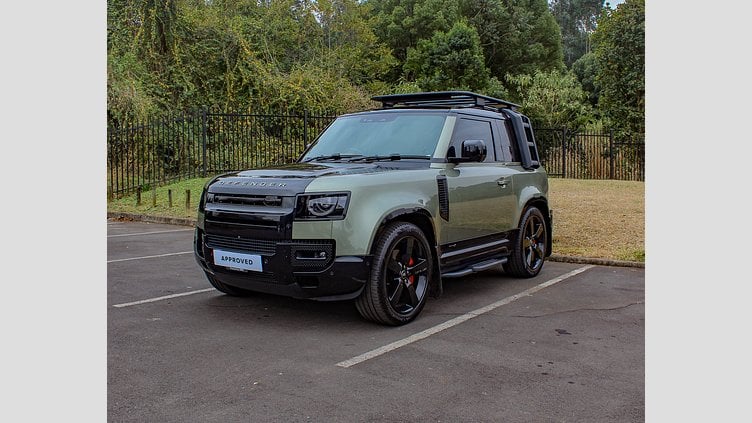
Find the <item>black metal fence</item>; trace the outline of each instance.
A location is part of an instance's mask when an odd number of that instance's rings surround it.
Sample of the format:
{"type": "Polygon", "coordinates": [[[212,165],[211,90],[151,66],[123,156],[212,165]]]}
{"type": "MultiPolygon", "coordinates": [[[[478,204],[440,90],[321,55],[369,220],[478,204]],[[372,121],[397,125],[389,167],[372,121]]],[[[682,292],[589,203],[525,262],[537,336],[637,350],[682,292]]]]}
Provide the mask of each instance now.
{"type": "Polygon", "coordinates": [[[614,135],[613,131],[605,132],[573,132],[566,129],[535,129],[535,136],[541,157],[541,161],[549,176],[556,177],[579,179],[607,179],[645,181],[645,157],[644,134],[618,137],[614,135]]]}
{"type": "Polygon", "coordinates": [[[108,126],[107,170],[108,174],[108,193],[111,198],[135,191],[138,187],[142,188],[188,178],[203,177],[228,171],[293,162],[315,138],[334,118],[334,114],[309,112],[293,113],[239,114],[214,112],[209,108],[118,127],[108,126]]]}
{"type": "MultiPolygon", "coordinates": [[[[315,138],[334,118],[334,113],[313,113],[306,111],[295,113],[240,114],[215,112],[210,109],[200,110],[132,124],[108,127],[107,160],[108,194],[111,199],[141,189],[183,179],[207,176],[223,172],[293,162],[315,138]]],[[[585,179],[605,179],[644,180],[644,144],[642,136],[631,139],[616,139],[612,133],[576,133],[561,129],[536,129],[535,134],[542,162],[550,176],[585,179]]]]}

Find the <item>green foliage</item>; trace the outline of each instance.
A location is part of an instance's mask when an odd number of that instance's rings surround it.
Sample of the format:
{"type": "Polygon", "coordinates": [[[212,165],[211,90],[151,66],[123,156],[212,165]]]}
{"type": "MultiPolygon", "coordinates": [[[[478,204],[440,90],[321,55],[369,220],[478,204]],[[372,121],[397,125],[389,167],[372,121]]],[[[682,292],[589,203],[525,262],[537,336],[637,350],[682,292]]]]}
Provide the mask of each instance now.
{"type": "Polygon", "coordinates": [[[564,58],[566,65],[571,67],[577,60],[587,53],[591,52],[590,37],[597,27],[597,20],[604,8],[605,0],[552,0],[550,6],[551,10],[561,30],[564,58]]]}
{"type": "Polygon", "coordinates": [[[397,64],[388,47],[380,42],[372,30],[368,5],[361,7],[356,0],[317,0],[316,5],[316,10],[321,22],[323,47],[318,57],[321,66],[357,84],[362,84],[370,80],[381,78],[397,64]]]}
{"type": "Polygon", "coordinates": [[[595,44],[595,55],[599,70],[595,80],[600,88],[599,106],[610,127],[614,128],[618,136],[633,133],[644,133],[645,87],[645,0],[627,0],[612,11],[603,15],[598,23],[598,28],[593,36],[595,44]]]}
{"type": "Polygon", "coordinates": [[[372,7],[372,13],[374,17],[374,30],[377,36],[391,48],[395,57],[402,63],[407,59],[408,49],[416,47],[420,40],[431,38],[436,31],[448,32],[459,18],[457,2],[453,0],[371,0],[366,2],[372,7]]]}
{"type": "Polygon", "coordinates": [[[597,107],[600,90],[596,80],[598,72],[598,63],[595,54],[591,52],[585,54],[572,64],[572,72],[575,74],[583,89],[588,94],[588,100],[593,107],[597,107]]]}
{"type": "Polygon", "coordinates": [[[423,89],[433,91],[454,89],[475,90],[481,90],[488,85],[489,72],[485,66],[479,37],[475,29],[460,20],[446,33],[438,31],[429,39],[419,41],[417,48],[409,48],[405,69],[407,74],[414,78],[423,89]]]}
{"type": "Polygon", "coordinates": [[[509,91],[504,85],[501,80],[495,77],[491,77],[488,82],[485,92],[486,95],[502,99],[506,99],[510,97],[509,91]]]}
{"type": "Polygon", "coordinates": [[[153,84],[148,83],[150,76],[142,62],[138,61],[133,53],[129,52],[117,57],[111,53],[108,54],[107,73],[108,71],[107,86],[108,119],[112,122],[141,120],[158,112],[158,108],[152,98],[152,94],[149,90],[153,84]]]}
{"type": "Polygon", "coordinates": [[[228,111],[290,107],[342,112],[371,106],[370,95],[361,88],[388,72],[395,64],[388,47],[379,41],[371,28],[369,9],[354,0],[322,0],[315,2],[296,0],[279,0],[259,2],[247,0],[184,1],[166,0],[110,0],[108,7],[108,109],[110,122],[209,105],[228,111]]]}
{"type": "Polygon", "coordinates": [[[566,127],[572,130],[578,130],[584,127],[592,115],[592,111],[586,100],[586,96],[575,75],[570,72],[553,71],[547,72],[538,71],[531,75],[508,75],[506,79],[513,99],[522,106],[520,110],[532,120],[535,127],[540,128],[559,128],[566,127]]]}
{"type": "MultiPolygon", "coordinates": [[[[394,57],[401,63],[408,61],[408,51],[419,48],[420,41],[430,39],[438,32],[447,33],[458,22],[463,20],[477,32],[483,52],[484,62],[492,75],[530,73],[536,70],[563,69],[561,40],[557,23],[547,7],[546,0],[448,0],[369,0],[375,19],[374,31],[392,50],[394,57]]],[[[391,76],[394,82],[405,75],[394,71],[391,76]]]]}
{"type": "Polygon", "coordinates": [[[487,66],[496,74],[503,75],[505,70],[499,68],[510,47],[510,37],[514,31],[512,27],[512,17],[508,8],[502,0],[461,0],[460,5],[460,12],[476,30],[480,38],[487,66]]]}
{"type": "Polygon", "coordinates": [[[392,86],[392,89],[387,93],[392,94],[403,94],[420,92],[424,90],[415,82],[402,80],[397,84],[392,86]]]}
{"type": "Polygon", "coordinates": [[[478,32],[485,53],[486,63],[492,75],[502,76],[508,74],[530,74],[538,70],[547,71],[564,68],[559,26],[548,8],[546,0],[461,0],[461,13],[478,32]]]}
{"type": "MultiPolygon", "coordinates": [[[[114,124],[210,105],[226,111],[321,110],[337,113],[375,107],[369,98],[376,94],[452,89],[467,89],[521,103],[539,121],[579,125],[600,115],[599,111],[582,107],[575,87],[564,73],[564,49],[570,62],[582,48],[583,35],[591,33],[602,0],[554,0],[550,9],[544,0],[107,0],[107,88],[108,122],[114,124]],[[552,100],[558,97],[573,99],[570,105],[552,100]],[[555,110],[541,105],[562,105],[555,110]]],[[[644,1],[629,1],[602,18],[593,39],[599,47],[571,65],[590,103],[603,109],[606,125],[623,126],[620,131],[635,130],[644,122],[644,1]]]]}
{"type": "Polygon", "coordinates": [[[258,99],[258,106],[263,110],[295,110],[300,111],[307,110],[327,110],[334,113],[367,109],[373,107],[374,103],[369,100],[367,94],[344,78],[314,65],[298,65],[288,73],[276,72],[267,70],[257,88],[259,94],[258,99]]]}

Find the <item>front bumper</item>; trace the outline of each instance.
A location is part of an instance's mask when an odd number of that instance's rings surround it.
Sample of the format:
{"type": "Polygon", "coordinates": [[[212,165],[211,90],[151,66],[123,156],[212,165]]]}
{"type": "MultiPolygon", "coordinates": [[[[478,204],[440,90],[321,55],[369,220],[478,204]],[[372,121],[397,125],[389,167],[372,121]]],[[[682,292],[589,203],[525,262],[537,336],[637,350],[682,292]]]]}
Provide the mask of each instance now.
{"type": "Polygon", "coordinates": [[[233,238],[204,234],[202,229],[196,227],[194,241],[194,251],[196,260],[203,270],[224,284],[247,290],[291,297],[312,299],[324,301],[353,299],[361,294],[370,273],[372,256],[336,256],[336,243],[332,240],[257,240],[240,244],[233,238]],[[216,265],[213,259],[213,248],[244,253],[261,254],[263,271],[259,272],[238,270],[216,265]],[[323,252],[325,257],[321,258],[323,252]]]}

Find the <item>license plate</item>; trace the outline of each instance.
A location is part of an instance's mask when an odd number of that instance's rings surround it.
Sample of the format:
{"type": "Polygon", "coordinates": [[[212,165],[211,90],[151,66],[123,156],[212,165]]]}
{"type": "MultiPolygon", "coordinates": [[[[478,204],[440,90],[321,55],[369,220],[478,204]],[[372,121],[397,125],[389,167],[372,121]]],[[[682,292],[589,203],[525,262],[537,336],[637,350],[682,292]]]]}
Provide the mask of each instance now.
{"type": "Polygon", "coordinates": [[[226,251],[215,249],[213,250],[214,264],[234,269],[247,270],[261,272],[262,270],[262,259],[260,255],[248,254],[226,251]]]}

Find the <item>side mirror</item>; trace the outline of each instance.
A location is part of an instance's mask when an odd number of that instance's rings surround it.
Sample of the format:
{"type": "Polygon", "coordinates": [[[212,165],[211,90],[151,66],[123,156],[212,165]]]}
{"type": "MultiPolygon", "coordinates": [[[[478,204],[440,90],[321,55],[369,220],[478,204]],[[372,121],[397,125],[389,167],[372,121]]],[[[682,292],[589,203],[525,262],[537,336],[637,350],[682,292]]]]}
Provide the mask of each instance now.
{"type": "Polygon", "coordinates": [[[461,157],[455,157],[453,153],[453,147],[450,147],[450,153],[448,159],[451,163],[470,162],[483,162],[487,155],[487,149],[484,140],[466,140],[462,142],[461,153],[461,157]]]}

